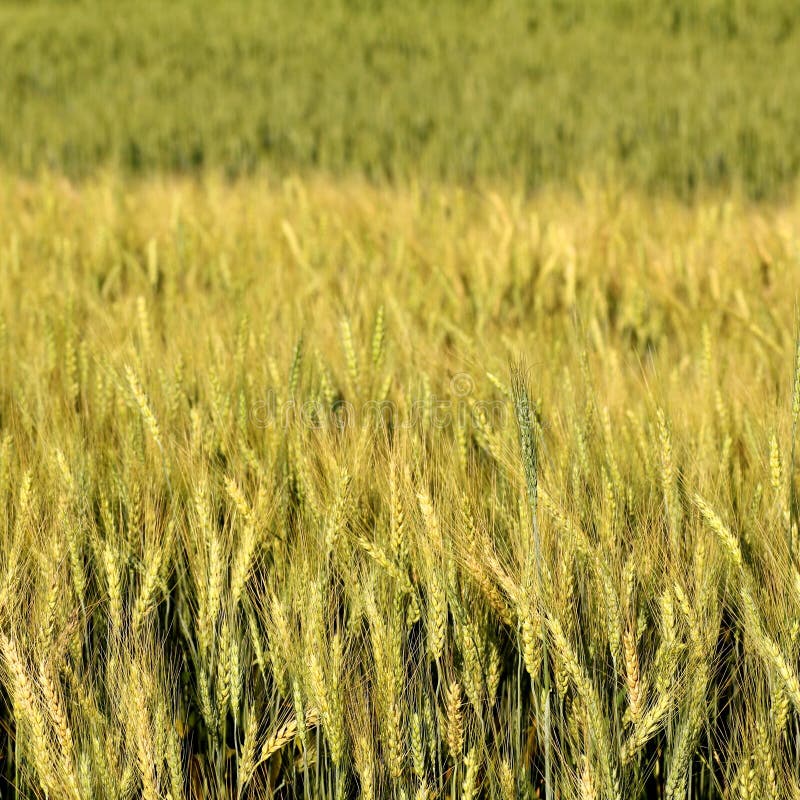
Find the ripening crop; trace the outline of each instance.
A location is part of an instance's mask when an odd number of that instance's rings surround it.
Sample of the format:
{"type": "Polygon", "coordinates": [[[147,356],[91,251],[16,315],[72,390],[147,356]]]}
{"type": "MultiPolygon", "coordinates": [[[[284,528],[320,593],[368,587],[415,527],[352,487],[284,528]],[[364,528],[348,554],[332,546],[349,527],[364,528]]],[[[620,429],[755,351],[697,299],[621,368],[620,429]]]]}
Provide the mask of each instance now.
{"type": "Polygon", "coordinates": [[[357,179],[224,180],[154,176],[134,181],[110,171],[75,185],[46,172],[32,182],[5,173],[0,180],[0,788],[3,797],[100,800],[178,798],[530,798],[800,798],[800,590],[796,437],[800,413],[796,297],[800,284],[799,203],[755,206],[732,194],[684,203],[607,183],[584,181],[580,191],[552,187],[530,196],[496,184],[468,190],[451,184],[369,185],[357,179]]]}

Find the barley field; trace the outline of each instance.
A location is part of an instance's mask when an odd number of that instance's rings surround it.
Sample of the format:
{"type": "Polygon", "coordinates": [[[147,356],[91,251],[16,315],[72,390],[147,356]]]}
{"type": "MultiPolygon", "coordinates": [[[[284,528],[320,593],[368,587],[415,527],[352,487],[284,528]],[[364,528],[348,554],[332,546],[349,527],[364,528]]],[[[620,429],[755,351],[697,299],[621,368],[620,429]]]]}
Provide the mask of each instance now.
{"type": "Polygon", "coordinates": [[[469,191],[447,185],[395,188],[324,179],[248,182],[156,176],[136,182],[109,173],[76,185],[57,175],[0,179],[0,496],[2,500],[0,618],[2,796],[65,798],[711,798],[800,798],[800,595],[794,441],[800,408],[795,337],[800,203],[757,207],[736,196],[687,204],[586,182],[580,192],[551,189],[529,197],[503,188],[469,191]]]}
{"type": "Polygon", "coordinates": [[[333,0],[294,4],[270,0],[0,0],[0,799],[33,800],[800,800],[800,306],[800,7],[782,0],[407,0],[333,0]]]}

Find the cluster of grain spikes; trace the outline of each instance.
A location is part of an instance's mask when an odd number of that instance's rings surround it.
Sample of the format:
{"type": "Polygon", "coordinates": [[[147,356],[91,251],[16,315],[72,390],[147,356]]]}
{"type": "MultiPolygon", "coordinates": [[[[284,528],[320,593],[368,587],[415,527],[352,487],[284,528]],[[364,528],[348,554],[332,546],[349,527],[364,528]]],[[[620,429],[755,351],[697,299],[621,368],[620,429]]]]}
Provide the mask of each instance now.
{"type": "MultiPolygon", "coordinates": [[[[337,208],[352,234],[341,238],[316,215],[284,206],[265,210],[263,227],[240,223],[235,243],[195,206],[216,240],[188,221],[160,234],[158,247],[110,224],[111,241],[75,234],[86,274],[76,269],[64,293],[49,271],[60,256],[46,242],[21,244],[43,284],[30,287],[39,305],[1,303],[8,379],[0,388],[0,709],[0,778],[21,798],[437,798],[790,798],[796,787],[800,709],[800,573],[797,568],[792,430],[796,423],[785,366],[792,344],[784,305],[765,306],[761,287],[742,272],[747,309],[720,276],[707,283],[683,263],[660,273],[646,258],[648,286],[631,266],[664,237],[653,217],[591,207],[604,231],[575,230],[566,212],[556,225],[500,204],[496,224],[486,226],[458,199],[454,221],[422,195],[398,201],[398,219],[337,208]],[[254,278],[265,242],[305,271],[306,284],[281,271],[272,298],[254,278]],[[580,260],[611,252],[620,270],[615,284],[580,260]],[[400,299],[366,277],[373,262],[385,265],[400,299]],[[735,351],[752,383],[745,392],[721,353],[735,351]],[[742,321],[701,304],[705,290],[717,294],[720,308],[741,308],[742,321]],[[529,367],[504,368],[509,352],[528,352],[529,367]],[[636,233],[640,216],[654,229],[655,243],[636,233]],[[314,317],[296,318],[299,297],[313,305],[314,317]],[[575,330],[573,311],[588,322],[586,336],[575,330]],[[781,403],[761,402],[779,386],[781,403]],[[344,266],[327,255],[330,239],[344,266]]],[[[693,243],[681,256],[735,259],[708,230],[672,209],[693,243]]]]}

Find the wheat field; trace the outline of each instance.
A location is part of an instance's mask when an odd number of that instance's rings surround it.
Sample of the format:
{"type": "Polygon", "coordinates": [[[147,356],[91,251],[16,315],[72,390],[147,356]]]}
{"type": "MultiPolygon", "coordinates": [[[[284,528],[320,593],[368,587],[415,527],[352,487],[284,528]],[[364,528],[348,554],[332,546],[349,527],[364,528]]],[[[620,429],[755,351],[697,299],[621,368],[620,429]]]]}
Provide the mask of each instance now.
{"type": "Polygon", "coordinates": [[[752,199],[771,199],[791,191],[800,174],[800,4],[792,0],[591,0],[306,0],[301,4],[275,0],[0,0],[0,165],[34,178],[41,169],[57,169],[76,179],[112,166],[128,175],[145,176],[157,171],[201,173],[208,168],[243,177],[267,168],[285,175],[322,171],[337,176],[365,175],[376,182],[429,179],[459,183],[516,180],[531,190],[550,183],[572,183],[586,173],[615,176],[646,191],[669,191],[688,200],[705,189],[738,186],[752,199]]]}
{"type": "Polygon", "coordinates": [[[27,798],[465,798],[800,798],[800,585],[794,443],[800,408],[795,296],[800,285],[800,201],[754,206],[742,197],[710,195],[689,204],[593,181],[525,196],[502,184],[467,190],[449,185],[376,186],[357,181],[151,177],[133,182],[111,171],[75,185],[56,175],[0,177],[0,774],[0,796],[27,798]]]}

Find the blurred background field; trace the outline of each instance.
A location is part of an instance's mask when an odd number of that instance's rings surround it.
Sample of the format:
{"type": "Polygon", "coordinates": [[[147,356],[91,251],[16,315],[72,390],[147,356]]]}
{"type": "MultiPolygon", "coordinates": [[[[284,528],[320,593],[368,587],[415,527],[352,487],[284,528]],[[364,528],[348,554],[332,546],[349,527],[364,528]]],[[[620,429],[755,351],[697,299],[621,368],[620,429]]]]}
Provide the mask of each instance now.
{"type": "Polygon", "coordinates": [[[375,180],[424,177],[462,182],[503,179],[528,189],[592,172],[648,189],[667,189],[686,198],[702,187],[740,186],[753,198],[778,197],[800,170],[800,6],[778,0],[671,0],[659,4],[634,0],[462,2],[314,2],[302,4],[240,0],[225,2],[6,2],[0,2],[0,163],[31,174],[46,166],[80,177],[106,164],[134,173],[158,170],[196,171],[210,166],[235,177],[264,167],[276,174],[320,170],[333,174],[359,174],[375,180]]]}

